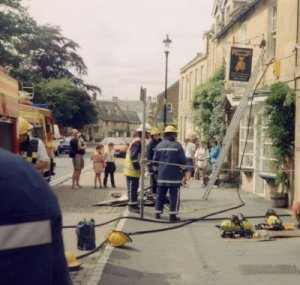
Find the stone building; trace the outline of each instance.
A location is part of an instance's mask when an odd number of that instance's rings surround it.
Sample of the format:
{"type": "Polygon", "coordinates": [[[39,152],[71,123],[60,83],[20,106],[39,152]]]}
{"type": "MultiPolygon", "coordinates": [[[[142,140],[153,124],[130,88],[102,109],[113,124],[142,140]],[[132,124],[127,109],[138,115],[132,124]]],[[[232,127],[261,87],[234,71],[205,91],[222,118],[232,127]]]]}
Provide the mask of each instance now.
{"type": "MultiPolygon", "coordinates": [[[[268,136],[266,121],[263,115],[265,108],[265,100],[269,94],[269,88],[273,83],[280,82],[287,83],[299,95],[300,77],[300,55],[299,51],[300,23],[300,0],[215,0],[212,15],[214,22],[211,29],[205,33],[206,47],[202,60],[206,67],[206,80],[210,78],[219,67],[225,62],[226,72],[225,85],[227,93],[224,103],[224,108],[226,112],[226,125],[228,126],[241,97],[244,93],[247,86],[247,82],[229,80],[229,72],[231,53],[231,48],[247,48],[252,49],[252,71],[261,52],[261,43],[266,42],[266,52],[255,83],[252,92],[254,92],[251,117],[249,118],[250,103],[241,121],[236,137],[233,142],[229,158],[233,169],[241,168],[242,172],[242,189],[267,198],[276,190],[274,182],[277,170],[273,166],[274,158],[272,150],[272,143],[268,136]],[[245,154],[243,151],[247,139],[245,154]]],[[[195,78],[195,66],[202,61],[197,57],[181,69],[181,83],[180,96],[189,98],[193,89],[191,79],[195,78]]],[[[296,174],[300,167],[300,127],[300,103],[297,95],[296,109],[295,166],[296,174]]],[[[291,191],[288,196],[290,200],[300,200],[300,180],[295,174],[295,181],[291,175],[292,180],[291,191]]],[[[184,113],[179,107],[179,125],[181,140],[184,136],[184,126],[188,129],[188,124],[182,123],[180,117],[184,113]]],[[[184,114],[190,114],[191,110],[186,102],[184,114]]],[[[184,103],[179,96],[179,106],[184,108],[184,103]]],[[[189,131],[194,127],[190,124],[189,131]]]]}
{"type": "Polygon", "coordinates": [[[195,90],[197,86],[203,83],[207,80],[207,53],[203,54],[199,53],[197,56],[184,66],[180,69],[180,82],[178,104],[178,139],[182,142],[190,134],[195,132],[195,129],[193,121],[193,113],[191,109],[191,101],[195,90]]]}
{"type": "Polygon", "coordinates": [[[112,101],[103,101],[93,100],[93,104],[95,105],[95,109],[97,113],[98,119],[97,124],[91,125],[86,126],[85,131],[92,141],[100,141],[106,137],[127,137],[131,136],[133,131],[139,126],[141,122],[136,112],[134,111],[123,111],[117,103],[112,101]]]}

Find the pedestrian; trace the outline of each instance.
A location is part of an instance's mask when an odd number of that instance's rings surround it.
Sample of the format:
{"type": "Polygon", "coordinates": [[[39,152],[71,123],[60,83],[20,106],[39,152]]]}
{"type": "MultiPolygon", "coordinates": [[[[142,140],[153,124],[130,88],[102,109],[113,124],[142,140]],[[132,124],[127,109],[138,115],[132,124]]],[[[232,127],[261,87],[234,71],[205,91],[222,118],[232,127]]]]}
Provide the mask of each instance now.
{"type": "MultiPolygon", "coordinates": [[[[210,161],[212,169],[213,172],[216,167],[217,161],[221,149],[220,146],[218,145],[218,141],[216,139],[212,139],[210,142],[211,147],[210,152],[210,161]]],[[[218,187],[220,183],[219,177],[217,177],[216,180],[215,185],[212,187],[218,187]]]]}
{"type": "Polygon", "coordinates": [[[73,128],[72,133],[72,138],[70,142],[70,146],[71,148],[70,153],[70,157],[72,157],[72,159],[74,170],[72,178],[72,189],[82,188],[82,187],[79,183],[82,169],[84,168],[84,161],[83,156],[85,151],[85,147],[86,147],[82,142],[82,141],[78,139],[78,130],[73,128]]]}
{"type": "Polygon", "coordinates": [[[157,145],[154,156],[153,160],[158,162],[158,166],[156,170],[158,176],[157,180],[158,188],[158,195],[156,200],[155,209],[155,216],[158,220],[162,214],[167,192],[169,191],[169,220],[173,222],[181,219],[177,217],[179,208],[180,194],[180,188],[183,175],[185,171],[184,167],[186,164],[186,159],[182,145],[176,141],[177,135],[177,131],[175,127],[171,126],[167,126],[164,131],[164,139],[157,145]]]}
{"type": "Polygon", "coordinates": [[[200,141],[200,145],[199,146],[196,150],[194,157],[195,172],[195,176],[199,176],[200,177],[199,173],[201,172],[201,177],[203,181],[203,184],[206,184],[206,178],[205,180],[206,173],[206,169],[208,165],[209,155],[209,151],[207,147],[206,146],[204,141],[200,141]]]}
{"type": "Polygon", "coordinates": [[[183,184],[188,184],[188,183],[191,178],[192,174],[194,171],[194,155],[196,150],[196,146],[195,144],[196,140],[196,136],[194,135],[192,135],[187,141],[185,148],[185,153],[186,161],[188,166],[186,172],[185,178],[183,180],[183,184]]]}
{"type": "Polygon", "coordinates": [[[101,189],[103,188],[101,178],[101,174],[106,165],[105,160],[104,149],[104,145],[101,144],[96,147],[96,149],[92,155],[90,159],[93,161],[93,167],[95,172],[94,183],[94,187],[96,190],[97,186],[97,180],[99,183],[99,188],[101,189]]]}
{"type": "Polygon", "coordinates": [[[64,246],[62,234],[62,218],[60,208],[55,194],[38,172],[27,162],[21,158],[0,148],[0,187],[1,191],[0,210],[0,273],[2,285],[70,285],[72,284],[69,274],[64,253],[64,246]]]}
{"type": "Polygon", "coordinates": [[[44,172],[49,171],[50,167],[50,159],[43,141],[37,138],[32,138],[30,132],[34,128],[27,120],[22,117],[18,117],[18,124],[19,146],[19,152],[22,157],[33,165],[33,167],[37,170],[43,175],[44,172]]]}
{"type": "MultiPolygon", "coordinates": [[[[126,154],[123,173],[126,177],[128,194],[128,207],[129,211],[136,213],[140,213],[140,208],[139,208],[137,199],[138,197],[139,180],[141,173],[141,138],[143,129],[141,125],[135,132],[133,136],[133,140],[130,143],[126,154]]],[[[150,137],[151,126],[146,129],[146,133],[145,135],[146,139],[150,137]]]]}
{"type": "Polygon", "coordinates": [[[148,169],[150,174],[150,180],[151,192],[154,197],[156,197],[157,193],[157,174],[154,173],[153,166],[155,166],[156,165],[152,162],[154,155],[154,154],[156,147],[162,140],[160,136],[160,132],[158,128],[153,128],[151,131],[150,136],[151,134],[151,140],[147,146],[147,160],[149,161],[147,165],[148,165],[148,169]]]}
{"type": "Polygon", "coordinates": [[[105,159],[106,163],[104,181],[103,180],[104,188],[108,188],[107,187],[108,176],[110,176],[111,187],[113,188],[117,188],[116,187],[114,176],[115,170],[116,172],[115,157],[114,144],[113,142],[109,142],[108,145],[108,149],[105,153],[105,159]]]}
{"type": "Polygon", "coordinates": [[[210,162],[213,169],[216,167],[216,163],[221,149],[219,145],[218,146],[218,141],[216,139],[212,139],[210,142],[211,147],[210,154],[210,162]]]}

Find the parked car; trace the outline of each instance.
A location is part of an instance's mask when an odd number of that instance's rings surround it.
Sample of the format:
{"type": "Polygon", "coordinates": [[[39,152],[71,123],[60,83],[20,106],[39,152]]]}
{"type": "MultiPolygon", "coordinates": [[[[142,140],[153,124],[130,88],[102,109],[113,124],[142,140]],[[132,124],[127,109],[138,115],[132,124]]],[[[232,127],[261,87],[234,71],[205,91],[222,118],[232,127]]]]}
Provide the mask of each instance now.
{"type": "Polygon", "coordinates": [[[114,143],[115,156],[120,157],[125,157],[127,152],[128,144],[131,140],[131,138],[125,137],[105,137],[101,142],[101,144],[103,144],[105,148],[105,152],[108,148],[108,144],[111,142],[114,143]]]}
{"type": "Polygon", "coordinates": [[[53,138],[54,150],[55,156],[58,156],[59,152],[59,148],[60,144],[63,140],[62,134],[61,136],[58,126],[59,125],[54,124],[54,140],[53,138]]]}
{"type": "Polygon", "coordinates": [[[67,137],[63,137],[58,147],[58,151],[60,154],[63,153],[69,154],[71,148],[70,143],[70,142],[72,138],[73,137],[69,136],[67,137]]]}

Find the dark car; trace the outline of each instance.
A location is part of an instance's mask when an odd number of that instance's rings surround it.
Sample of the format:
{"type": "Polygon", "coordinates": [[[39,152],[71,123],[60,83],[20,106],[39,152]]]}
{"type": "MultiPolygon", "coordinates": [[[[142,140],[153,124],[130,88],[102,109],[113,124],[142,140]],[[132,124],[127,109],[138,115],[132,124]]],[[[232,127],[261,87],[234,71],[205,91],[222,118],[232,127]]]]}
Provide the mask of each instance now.
{"type": "Polygon", "coordinates": [[[58,147],[58,151],[60,154],[63,153],[69,154],[71,148],[70,143],[70,142],[72,138],[73,137],[69,136],[67,137],[63,137],[58,147]]]}

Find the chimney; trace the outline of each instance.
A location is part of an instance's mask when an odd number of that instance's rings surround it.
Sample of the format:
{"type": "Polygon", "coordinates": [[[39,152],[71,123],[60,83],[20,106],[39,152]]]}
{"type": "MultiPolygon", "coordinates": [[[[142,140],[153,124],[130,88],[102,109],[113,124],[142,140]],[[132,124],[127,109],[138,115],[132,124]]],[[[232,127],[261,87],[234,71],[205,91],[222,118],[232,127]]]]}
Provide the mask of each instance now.
{"type": "Polygon", "coordinates": [[[112,100],[114,103],[118,103],[118,97],[114,96],[113,95],[112,100]]]}
{"type": "Polygon", "coordinates": [[[96,101],[97,95],[95,91],[92,96],[92,100],[95,101],[96,101]]]}

